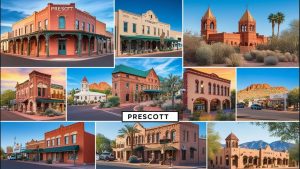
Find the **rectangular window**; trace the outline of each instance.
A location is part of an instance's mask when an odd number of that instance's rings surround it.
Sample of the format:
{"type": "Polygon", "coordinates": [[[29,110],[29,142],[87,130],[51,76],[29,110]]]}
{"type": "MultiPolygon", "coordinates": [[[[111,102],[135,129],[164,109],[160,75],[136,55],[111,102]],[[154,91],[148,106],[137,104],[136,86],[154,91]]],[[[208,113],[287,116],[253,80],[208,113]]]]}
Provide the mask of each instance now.
{"type": "Polygon", "coordinates": [[[187,131],[187,143],[189,140],[189,131],[187,131]]]}
{"type": "Polygon", "coordinates": [[[182,154],[182,160],[186,160],[186,150],[181,150],[182,154]]]}
{"type": "Polygon", "coordinates": [[[20,27],[18,32],[19,36],[21,35],[21,31],[20,27]]]}
{"type": "Polygon", "coordinates": [[[150,26],[147,26],[147,34],[150,34],[150,26]]]}
{"type": "Polygon", "coordinates": [[[88,32],[90,32],[90,24],[88,22],[88,32]]]}
{"type": "Polygon", "coordinates": [[[126,83],[126,88],[129,88],[129,83],[126,83]]]}
{"type": "Polygon", "coordinates": [[[116,90],[117,88],[117,83],[114,84],[115,88],[116,90]]]}
{"type": "Polygon", "coordinates": [[[194,142],[196,142],[197,135],[198,134],[194,133],[194,142]]]}
{"type": "Polygon", "coordinates": [[[138,90],[138,84],[136,84],[136,90],[138,90]]]}
{"type": "Polygon", "coordinates": [[[47,18],[44,22],[45,30],[49,29],[48,28],[48,20],[47,18]]]}
{"type": "Polygon", "coordinates": [[[136,33],[136,25],[137,24],[133,23],[133,33],[136,33]]]}
{"type": "Polygon", "coordinates": [[[24,28],[25,32],[26,35],[27,32],[27,27],[29,26],[25,26],[25,30],[24,28]]]}
{"type": "Polygon", "coordinates": [[[169,37],[169,30],[167,30],[167,37],[169,37]]]}
{"type": "Polygon", "coordinates": [[[38,24],[38,30],[41,30],[41,21],[39,21],[38,24]]]}
{"type": "Polygon", "coordinates": [[[52,142],[52,146],[56,145],[55,144],[55,140],[53,138],[52,142]]]}
{"type": "Polygon", "coordinates": [[[85,22],[82,22],[82,30],[85,31],[85,22]]]}
{"type": "Polygon", "coordinates": [[[33,29],[33,24],[30,24],[30,33],[32,33],[33,29]]]}
{"type": "Polygon", "coordinates": [[[42,88],[42,96],[44,97],[46,94],[46,88],[42,88]]]}
{"type": "Polygon", "coordinates": [[[57,138],[57,146],[60,146],[60,138],[57,138]]]}
{"type": "Polygon", "coordinates": [[[50,140],[47,140],[47,147],[50,147],[50,140]]]}
{"type": "Polygon", "coordinates": [[[124,22],[123,25],[123,32],[127,32],[128,30],[128,22],[124,22]]]}
{"type": "Polygon", "coordinates": [[[75,23],[75,29],[78,30],[79,30],[79,20],[76,20],[75,23]]]}
{"type": "Polygon", "coordinates": [[[156,28],[154,26],[154,35],[156,35],[156,28]]]}
{"type": "Polygon", "coordinates": [[[64,136],[65,144],[69,144],[69,136],[65,136],[65,138],[64,136]]]}
{"type": "Polygon", "coordinates": [[[94,31],[94,25],[92,25],[92,31],[94,34],[95,29],[94,31]]]}
{"type": "Polygon", "coordinates": [[[144,34],[144,33],[145,29],[144,31],[145,26],[143,24],[142,26],[142,34],[144,34]]]}
{"type": "Polygon", "coordinates": [[[38,96],[42,96],[42,88],[38,88],[38,96]]]}
{"type": "Polygon", "coordinates": [[[158,36],[160,36],[160,29],[158,27],[158,36]]]}
{"type": "Polygon", "coordinates": [[[194,159],[194,150],[190,150],[190,159],[194,159]]]}
{"type": "Polygon", "coordinates": [[[76,144],[77,139],[76,141],[77,138],[77,135],[75,134],[73,135],[72,136],[72,144],[76,144]]]}

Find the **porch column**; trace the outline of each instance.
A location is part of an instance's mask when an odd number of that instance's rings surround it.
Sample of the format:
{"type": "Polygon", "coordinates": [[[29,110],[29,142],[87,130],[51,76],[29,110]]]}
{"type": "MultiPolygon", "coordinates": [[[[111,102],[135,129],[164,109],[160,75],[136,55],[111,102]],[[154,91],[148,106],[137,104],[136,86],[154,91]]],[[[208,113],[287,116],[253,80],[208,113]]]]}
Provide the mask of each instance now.
{"type": "Polygon", "coordinates": [[[23,55],[23,38],[21,38],[21,55],[23,55]]]}
{"type": "Polygon", "coordinates": [[[100,41],[101,46],[100,48],[102,55],[104,52],[104,45],[103,38],[101,38],[101,43],[100,41]]]}
{"type": "Polygon", "coordinates": [[[210,113],[210,101],[212,100],[207,100],[207,113],[210,113]]]}
{"type": "Polygon", "coordinates": [[[39,57],[39,44],[40,46],[39,41],[39,37],[37,36],[36,35],[37,45],[36,57],[39,57]]]}
{"type": "Polygon", "coordinates": [[[16,42],[17,41],[13,40],[13,54],[17,53],[16,52],[16,42]]]}
{"type": "Polygon", "coordinates": [[[49,57],[49,34],[47,34],[45,35],[46,43],[46,56],[49,57]]]}
{"type": "Polygon", "coordinates": [[[131,51],[131,40],[128,40],[128,44],[129,54],[131,51]]]}
{"type": "Polygon", "coordinates": [[[110,44],[109,42],[110,46],[109,44],[110,48],[110,53],[112,53],[113,48],[112,44],[112,40],[110,38],[110,44]]]}
{"type": "Polygon", "coordinates": [[[92,55],[91,54],[90,46],[91,36],[89,34],[88,39],[88,56],[92,55]]]}
{"type": "Polygon", "coordinates": [[[82,35],[80,34],[76,35],[78,36],[78,56],[81,56],[81,45],[82,35]]]}
{"type": "Polygon", "coordinates": [[[177,51],[179,48],[179,42],[177,40],[177,51]]]}
{"type": "Polygon", "coordinates": [[[97,55],[99,55],[99,40],[98,42],[99,38],[97,37],[96,38],[97,51],[97,55]]]}
{"type": "Polygon", "coordinates": [[[106,39],[106,53],[108,53],[108,39],[106,39]]]}
{"type": "Polygon", "coordinates": [[[28,37],[27,40],[28,41],[27,46],[27,56],[30,56],[30,37],[28,37]]]}

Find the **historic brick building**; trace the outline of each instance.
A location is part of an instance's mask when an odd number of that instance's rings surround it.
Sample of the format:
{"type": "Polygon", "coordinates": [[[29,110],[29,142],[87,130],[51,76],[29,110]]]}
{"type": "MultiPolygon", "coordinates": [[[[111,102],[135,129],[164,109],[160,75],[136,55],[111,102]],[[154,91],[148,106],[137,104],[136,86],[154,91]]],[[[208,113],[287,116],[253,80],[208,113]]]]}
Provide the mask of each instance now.
{"type": "Polygon", "coordinates": [[[59,112],[64,113],[65,111],[65,89],[60,85],[51,83],[51,75],[39,72],[34,70],[29,75],[29,79],[21,83],[17,83],[16,88],[16,100],[17,110],[21,112],[28,113],[32,113],[39,114],[43,112],[48,108],[52,108],[59,112]]]}
{"type": "Polygon", "coordinates": [[[272,150],[268,144],[265,148],[256,149],[240,148],[239,145],[239,139],[232,133],[225,139],[226,143],[225,147],[220,150],[218,154],[215,154],[215,158],[207,163],[210,168],[229,168],[227,169],[234,168],[275,168],[284,168],[288,167],[289,161],[289,154],[287,151],[281,152],[272,150]]]}
{"type": "Polygon", "coordinates": [[[243,51],[247,51],[253,49],[259,44],[267,43],[267,37],[260,35],[256,32],[256,22],[255,20],[247,9],[241,18],[238,23],[238,32],[228,33],[224,32],[220,33],[217,33],[217,21],[210,8],[208,8],[208,9],[204,15],[201,20],[201,36],[204,36],[207,43],[210,44],[218,42],[226,43],[226,44],[234,46],[239,46],[242,52],[243,51]]]}
{"type": "Polygon", "coordinates": [[[181,123],[173,123],[150,128],[146,128],[139,123],[135,123],[135,127],[140,131],[132,138],[126,134],[124,137],[116,137],[116,146],[113,150],[117,159],[121,161],[127,161],[130,155],[131,147],[131,139],[134,139],[134,143],[133,146],[137,156],[144,162],[155,163],[162,163],[166,165],[170,163],[169,159],[173,157],[173,165],[197,165],[205,163],[206,150],[206,142],[204,138],[200,142],[199,135],[199,127],[197,124],[180,122],[181,123]]]}
{"type": "Polygon", "coordinates": [[[220,77],[217,75],[212,73],[212,74],[205,73],[197,70],[187,68],[184,73],[184,87],[185,91],[183,95],[183,102],[192,113],[198,111],[208,112],[219,110],[230,109],[231,104],[230,95],[230,87],[231,81],[220,77]]]}
{"type": "Polygon", "coordinates": [[[154,13],[153,11],[149,10],[145,13],[141,14],[137,14],[130,12],[122,10],[115,11],[115,31],[116,37],[115,41],[116,47],[116,55],[118,56],[124,54],[138,54],[152,52],[163,48],[176,49],[178,50],[181,42],[182,36],[181,32],[171,30],[171,25],[166,23],[161,22],[154,13]],[[165,40],[161,42],[161,36],[165,40]]]}
{"type": "Polygon", "coordinates": [[[13,24],[12,27],[11,37],[1,40],[1,45],[4,49],[4,44],[8,43],[7,52],[12,54],[32,56],[58,56],[90,55],[112,52],[112,46],[111,41],[112,35],[106,31],[106,24],[99,21],[93,16],[92,16],[87,12],[79,10],[75,7],[75,3],[67,4],[55,4],[49,3],[45,8],[13,24]]]}
{"type": "Polygon", "coordinates": [[[44,160],[43,157],[43,151],[45,147],[45,141],[43,140],[36,140],[32,139],[32,140],[26,143],[26,150],[22,152],[27,154],[27,158],[30,160],[38,161],[42,161],[44,160]]]}
{"type": "Polygon", "coordinates": [[[155,70],[153,68],[149,70],[144,71],[123,65],[117,65],[113,71],[112,74],[112,95],[114,96],[118,96],[120,99],[120,103],[130,103],[146,101],[154,99],[154,97],[158,96],[160,93],[160,84],[163,79],[163,78],[156,74],[155,70]]]}

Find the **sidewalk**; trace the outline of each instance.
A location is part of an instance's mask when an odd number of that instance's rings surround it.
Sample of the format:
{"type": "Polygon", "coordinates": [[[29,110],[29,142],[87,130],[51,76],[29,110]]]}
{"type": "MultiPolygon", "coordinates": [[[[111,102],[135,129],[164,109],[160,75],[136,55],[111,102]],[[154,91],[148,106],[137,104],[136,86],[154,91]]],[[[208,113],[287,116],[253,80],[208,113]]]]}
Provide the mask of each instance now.
{"type": "Polygon", "coordinates": [[[180,50],[166,51],[161,51],[148,53],[134,54],[128,55],[130,54],[119,55],[115,57],[147,57],[149,55],[157,55],[164,54],[166,55],[175,53],[180,52],[182,52],[182,49],[178,49],[180,50]]]}
{"type": "Polygon", "coordinates": [[[93,59],[101,57],[105,57],[106,56],[114,54],[112,53],[108,53],[97,55],[94,54],[90,56],[86,55],[79,56],[75,55],[59,55],[51,56],[47,57],[46,55],[42,55],[38,57],[30,55],[31,56],[27,56],[15,54],[1,53],[2,56],[2,54],[14,57],[18,57],[31,60],[35,60],[52,61],[75,61],[86,60],[93,59]]]}
{"type": "Polygon", "coordinates": [[[15,111],[9,111],[9,112],[14,114],[17,115],[27,118],[28,118],[35,121],[41,121],[54,120],[58,119],[65,118],[65,115],[51,117],[38,115],[31,115],[15,111]]]}
{"type": "Polygon", "coordinates": [[[118,109],[125,108],[130,106],[134,106],[137,104],[133,103],[125,103],[118,106],[118,107],[104,108],[99,108],[99,105],[93,107],[93,109],[97,110],[101,110],[106,111],[118,109]]]}
{"type": "Polygon", "coordinates": [[[45,162],[39,162],[23,161],[16,161],[19,162],[28,163],[38,165],[44,166],[48,166],[62,168],[68,168],[72,169],[70,168],[83,169],[93,169],[95,168],[94,165],[81,165],[75,164],[75,166],[72,164],[60,163],[56,163],[48,164],[45,162]]]}

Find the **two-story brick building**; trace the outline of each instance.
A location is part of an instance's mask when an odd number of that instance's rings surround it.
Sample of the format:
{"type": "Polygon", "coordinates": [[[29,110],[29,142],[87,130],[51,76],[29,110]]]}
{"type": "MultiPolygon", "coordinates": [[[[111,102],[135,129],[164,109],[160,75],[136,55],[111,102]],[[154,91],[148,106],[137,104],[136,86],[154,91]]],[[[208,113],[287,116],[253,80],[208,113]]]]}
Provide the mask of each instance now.
{"type": "Polygon", "coordinates": [[[169,164],[172,157],[173,161],[173,165],[197,165],[205,163],[206,152],[205,150],[206,145],[206,141],[199,141],[199,127],[197,124],[180,122],[181,123],[173,123],[149,128],[145,128],[142,124],[138,123],[135,124],[135,128],[139,130],[139,132],[135,134],[133,138],[130,136],[126,135],[123,137],[116,137],[116,146],[113,150],[117,160],[124,161],[128,160],[130,156],[131,148],[131,139],[134,139],[133,144],[134,151],[136,156],[145,162],[154,163],[169,164]]]}

